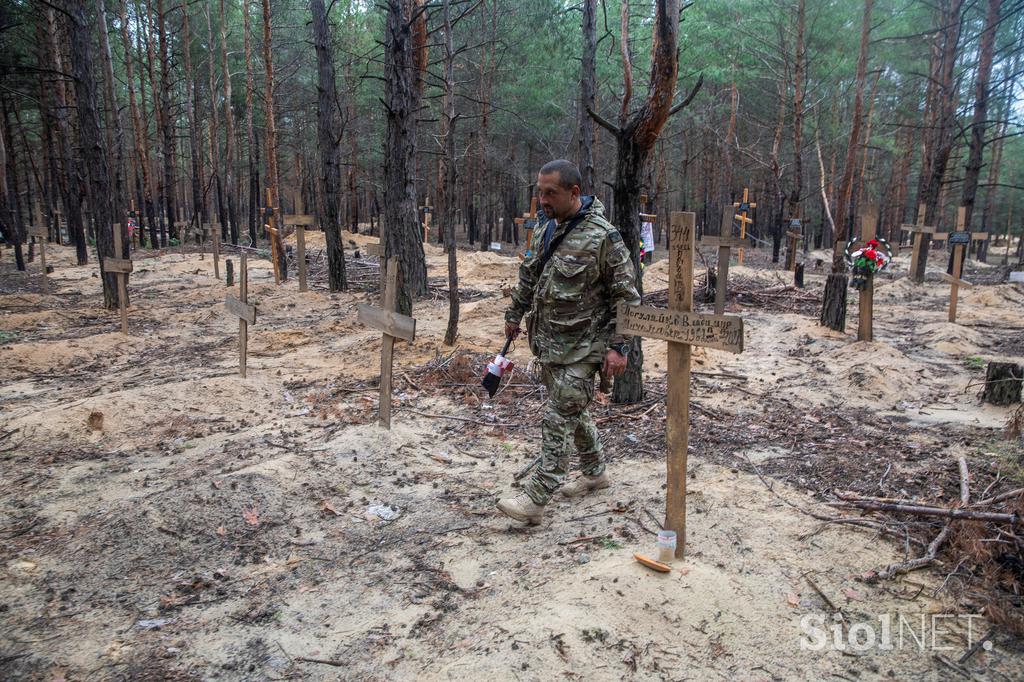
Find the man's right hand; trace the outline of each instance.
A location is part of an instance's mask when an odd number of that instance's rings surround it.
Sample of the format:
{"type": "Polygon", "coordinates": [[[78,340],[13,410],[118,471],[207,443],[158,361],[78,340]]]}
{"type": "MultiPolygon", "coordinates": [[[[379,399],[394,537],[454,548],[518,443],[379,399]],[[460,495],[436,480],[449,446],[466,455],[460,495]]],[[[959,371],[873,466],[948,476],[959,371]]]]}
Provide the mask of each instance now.
{"type": "Polygon", "coordinates": [[[505,334],[506,338],[511,338],[514,340],[522,331],[520,326],[518,322],[505,321],[505,334]]]}

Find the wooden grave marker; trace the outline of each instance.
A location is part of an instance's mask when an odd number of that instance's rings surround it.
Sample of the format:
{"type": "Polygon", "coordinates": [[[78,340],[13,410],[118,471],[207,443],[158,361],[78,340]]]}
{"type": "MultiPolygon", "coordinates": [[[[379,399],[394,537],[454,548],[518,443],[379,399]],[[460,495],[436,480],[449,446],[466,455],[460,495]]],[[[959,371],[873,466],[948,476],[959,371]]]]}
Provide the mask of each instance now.
{"type": "MultiPolygon", "coordinates": [[[[757,202],[749,202],[749,191],[747,187],[744,187],[742,201],[734,203],[733,207],[739,209],[739,213],[734,218],[740,221],[740,239],[746,239],[746,226],[755,222],[748,215],[751,209],[757,207],[757,202]]],[[[738,264],[743,266],[744,260],[744,250],[741,246],[738,250],[738,264]]]]}
{"type": "Polygon", "coordinates": [[[133,263],[130,258],[124,259],[120,229],[115,229],[113,237],[114,258],[107,257],[103,258],[103,272],[115,273],[117,277],[118,299],[122,333],[127,336],[129,334],[127,312],[127,277],[133,270],[133,263]]]}
{"type": "Polygon", "coordinates": [[[786,260],[786,271],[796,271],[796,258],[798,243],[804,238],[802,232],[802,220],[798,217],[794,217],[789,219],[789,228],[786,234],[788,241],[788,248],[786,260]]]}
{"type": "Polygon", "coordinates": [[[220,255],[220,232],[219,225],[216,229],[212,223],[205,226],[204,231],[208,232],[211,240],[215,279],[220,279],[219,259],[220,255]]]}
{"type": "Polygon", "coordinates": [[[247,375],[247,355],[248,325],[255,325],[257,309],[255,305],[248,303],[248,282],[247,255],[243,250],[240,255],[239,288],[238,298],[229,292],[225,298],[225,308],[229,314],[236,316],[239,320],[239,375],[244,379],[247,375]]]}
{"type": "Polygon", "coordinates": [[[391,422],[392,371],[394,344],[396,338],[405,340],[411,343],[415,337],[416,319],[396,313],[397,302],[398,258],[392,257],[387,260],[383,304],[383,309],[365,304],[359,304],[357,310],[357,319],[364,325],[383,332],[382,341],[379,411],[379,422],[382,427],[390,430],[391,422]]]}
{"type": "Polygon", "coordinates": [[[988,238],[988,232],[970,232],[966,230],[966,208],[962,206],[958,208],[956,226],[956,230],[948,235],[948,242],[953,250],[952,274],[942,273],[942,279],[950,283],[950,297],[948,309],[948,321],[956,323],[959,287],[971,288],[973,284],[960,278],[965,252],[971,242],[988,238]]]}
{"type": "Polygon", "coordinates": [[[749,240],[742,238],[735,237],[731,234],[734,215],[733,206],[724,206],[722,220],[719,235],[706,235],[702,237],[700,242],[703,246],[718,246],[718,260],[715,293],[715,315],[723,315],[725,306],[728,288],[728,273],[732,247],[749,246],[749,240]]]}
{"type": "Polygon", "coordinates": [[[420,207],[423,212],[423,221],[422,225],[423,229],[423,242],[428,244],[429,240],[430,227],[432,208],[428,202],[425,206],[420,207]]]}
{"type": "Polygon", "coordinates": [[[272,188],[268,186],[265,190],[266,202],[264,209],[266,213],[266,219],[265,228],[269,237],[271,249],[271,256],[274,276],[276,285],[280,285],[283,276],[280,270],[280,255],[278,252],[279,233],[275,223],[275,205],[272,188]]]}
{"type": "Polygon", "coordinates": [[[537,199],[534,195],[531,199],[530,211],[525,213],[521,217],[514,219],[515,225],[524,227],[525,231],[525,250],[520,252],[518,256],[520,260],[524,260],[530,253],[534,230],[536,229],[538,223],[536,210],[537,204],[537,199]]]}
{"type": "Polygon", "coordinates": [[[911,260],[909,268],[910,277],[914,279],[920,257],[923,250],[923,234],[931,234],[931,240],[937,242],[946,240],[949,234],[940,232],[937,227],[924,225],[926,208],[925,204],[921,203],[918,208],[916,224],[901,224],[901,231],[910,233],[912,237],[911,252],[911,260]]]}
{"type": "Polygon", "coordinates": [[[676,558],[683,558],[686,538],[686,473],[689,433],[689,399],[692,345],[710,347],[737,353],[743,352],[744,331],[742,318],[737,316],[711,315],[692,312],[695,213],[673,212],[671,216],[669,251],[670,274],[668,308],[662,309],[645,306],[620,306],[617,312],[617,333],[668,340],[667,448],[667,484],[665,529],[677,532],[676,558]]]}
{"type": "MultiPolygon", "coordinates": [[[[873,305],[874,275],[867,278],[867,285],[859,293],[858,341],[873,341],[873,305]]],[[[878,210],[877,205],[867,205],[862,213],[862,223],[859,242],[866,247],[867,242],[877,237],[878,210]]]]}
{"type": "Polygon", "coordinates": [[[49,294],[49,287],[47,275],[46,256],[46,244],[48,237],[48,231],[45,225],[41,226],[30,226],[28,229],[29,236],[37,238],[40,251],[41,273],[42,290],[44,294],[49,294]]]}
{"type": "Polygon", "coordinates": [[[286,227],[290,225],[295,227],[296,241],[296,255],[298,268],[299,284],[299,292],[308,292],[307,279],[308,272],[305,257],[305,227],[315,225],[315,217],[311,215],[297,214],[284,216],[284,223],[286,227]]]}

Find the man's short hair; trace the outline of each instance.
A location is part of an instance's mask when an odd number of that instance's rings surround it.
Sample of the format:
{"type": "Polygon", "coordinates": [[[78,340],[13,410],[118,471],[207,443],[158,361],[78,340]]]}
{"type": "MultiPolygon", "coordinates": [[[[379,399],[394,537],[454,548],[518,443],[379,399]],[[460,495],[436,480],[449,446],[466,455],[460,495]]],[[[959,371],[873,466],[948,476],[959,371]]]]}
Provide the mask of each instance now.
{"type": "Polygon", "coordinates": [[[568,160],[558,159],[546,163],[540,170],[540,174],[545,175],[557,173],[559,176],[559,183],[562,188],[570,189],[575,185],[582,187],[582,176],[577,166],[568,160]]]}

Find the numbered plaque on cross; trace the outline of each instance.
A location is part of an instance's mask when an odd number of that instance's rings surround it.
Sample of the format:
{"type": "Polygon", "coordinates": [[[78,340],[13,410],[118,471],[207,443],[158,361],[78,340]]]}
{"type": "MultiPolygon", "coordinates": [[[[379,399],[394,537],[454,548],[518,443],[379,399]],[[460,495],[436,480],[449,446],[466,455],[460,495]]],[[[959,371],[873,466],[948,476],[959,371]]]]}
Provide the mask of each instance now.
{"type": "Polygon", "coordinates": [[[786,234],[788,241],[788,247],[786,263],[786,271],[795,271],[796,267],[796,258],[798,243],[803,239],[802,230],[802,222],[800,218],[796,217],[789,219],[789,228],[786,234]]]}
{"type": "Polygon", "coordinates": [[[239,320],[239,375],[245,379],[247,368],[247,353],[248,325],[255,324],[257,310],[255,305],[248,302],[247,254],[243,250],[240,255],[239,296],[228,293],[225,299],[225,308],[229,314],[236,316],[239,320]]]}
{"type": "Polygon", "coordinates": [[[746,246],[750,243],[748,239],[732,236],[732,228],[734,216],[733,206],[724,206],[719,235],[707,235],[701,238],[701,245],[718,246],[717,274],[715,296],[715,314],[720,315],[724,314],[728,288],[728,274],[732,248],[746,246]]]}
{"type": "Polygon", "coordinates": [[[617,331],[622,334],[662,339],[668,341],[667,447],[667,485],[665,529],[675,531],[677,535],[676,558],[684,557],[686,533],[686,474],[689,428],[689,395],[692,346],[712,347],[736,353],[742,353],[744,333],[742,317],[692,313],[694,239],[695,233],[695,213],[673,212],[671,216],[669,254],[670,274],[668,308],[662,309],[645,306],[620,306],[617,315],[617,331]]]}
{"type": "Polygon", "coordinates": [[[394,343],[396,338],[405,340],[411,343],[415,337],[416,319],[395,312],[397,305],[398,258],[392,257],[387,260],[383,304],[383,309],[360,303],[357,309],[357,319],[364,325],[383,332],[382,343],[379,412],[379,422],[382,427],[390,429],[391,423],[392,374],[394,343]]]}
{"type": "Polygon", "coordinates": [[[956,230],[948,235],[948,242],[953,250],[952,275],[943,273],[942,278],[951,284],[948,312],[948,322],[956,322],[959,287],[969,288],[973,286],[970,282],[961,279],[964,254],[971,241],[983,240],[988,238],[988,232],[972,232],[966,231],[966,208],[962,206],[958,208],[956,230]]]}

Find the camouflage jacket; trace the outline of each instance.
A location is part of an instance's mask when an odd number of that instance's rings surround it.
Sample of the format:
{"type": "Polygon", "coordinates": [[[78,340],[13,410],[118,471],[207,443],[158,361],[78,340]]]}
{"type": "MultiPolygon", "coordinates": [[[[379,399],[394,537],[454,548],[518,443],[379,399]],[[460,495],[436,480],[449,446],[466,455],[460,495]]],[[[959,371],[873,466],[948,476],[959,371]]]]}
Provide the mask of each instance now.
{"type": "Polygon", "coordinates": [[[511,294],[512,302],[506,312],[505,319],[517,323],[529,312],[526,328],[532,353],[545,364],[601,363],[609,343],[625,342],[628,338],[615,332],[616,309],[619,302],[636,306],[641,301],[635,283],[635,271],[629,252],[616,228],[603,217],[603,204],[594,197],[586,196],[580,212],[586,216],[560,243],[542,273],[540,261],[547,245],[571,224],[571,219],[557,225],[545,240],[545,227],[538,225],[529,248],[531,254],[521,264],[518,282],[511,294]]]}

